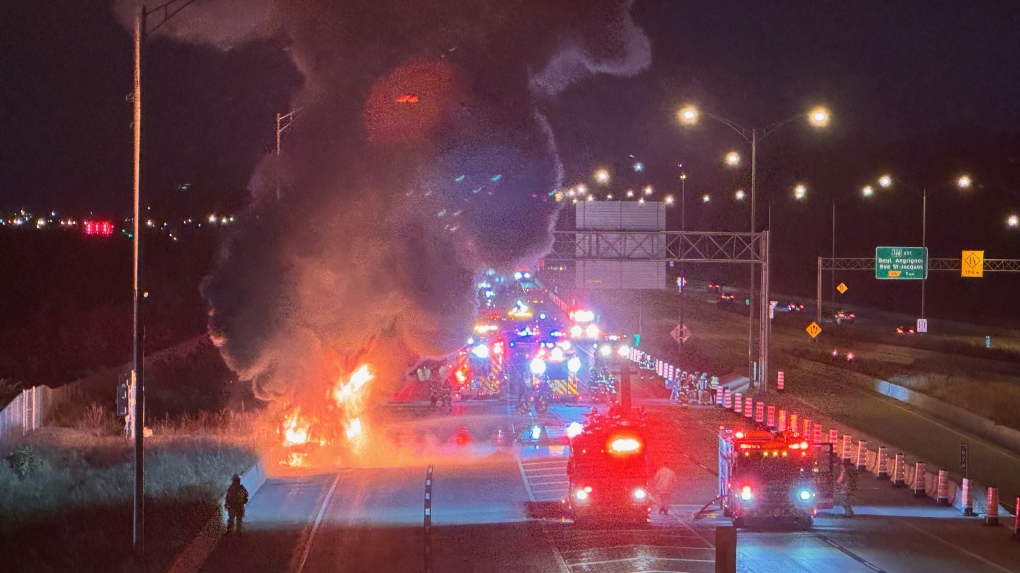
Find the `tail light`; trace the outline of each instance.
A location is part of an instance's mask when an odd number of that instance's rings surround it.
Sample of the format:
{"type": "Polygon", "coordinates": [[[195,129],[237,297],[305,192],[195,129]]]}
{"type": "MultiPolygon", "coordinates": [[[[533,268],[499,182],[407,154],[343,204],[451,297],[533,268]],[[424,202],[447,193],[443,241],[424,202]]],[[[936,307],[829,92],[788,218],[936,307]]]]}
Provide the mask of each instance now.
{"type": "Polygon", "coordinates": [[[641,442],[637,439],[627,437],[629,438],[618,438],[613,440],[610,444],[610,450],[614,453],[632,453],[638,451],[641,447],[641,442]]]}

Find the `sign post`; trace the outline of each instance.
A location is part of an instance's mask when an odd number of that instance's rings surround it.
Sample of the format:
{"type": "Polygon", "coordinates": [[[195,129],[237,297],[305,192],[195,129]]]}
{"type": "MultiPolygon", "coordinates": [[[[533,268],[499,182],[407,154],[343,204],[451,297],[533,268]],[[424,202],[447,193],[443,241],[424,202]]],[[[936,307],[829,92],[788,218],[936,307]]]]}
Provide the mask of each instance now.
{"type": "Polygon", "coordinates": [[[923,318],[917,318],[916,333],[927,333],[927,319],[923,318]]]}
{"type": "Polygon", "coordinates": [[[969,478],[969,450],[967,442],[962,442],[960,446],[960,469],[965,472],[965,477],[969,478]]]}
{"type": "Polygon", "coordinates": [[[845,285],[846,284],[841,282],[836,288],[837,291],[841,294],[845,294],[845,293],[848,289],[849,288],[845,285]]]}
{"type": "Polygon", "coordinates": [[[926,247],[876,247],[875,266],[876,279],[921,280],[927,279],[928,269],[928,255],[926,247]]]}
{"type": "Polygon", "coordinates": [[[822,331],[821,327],[815,322],[810,323],[805,329],[809,335],[812,339],[816,338],[822,331]]]}

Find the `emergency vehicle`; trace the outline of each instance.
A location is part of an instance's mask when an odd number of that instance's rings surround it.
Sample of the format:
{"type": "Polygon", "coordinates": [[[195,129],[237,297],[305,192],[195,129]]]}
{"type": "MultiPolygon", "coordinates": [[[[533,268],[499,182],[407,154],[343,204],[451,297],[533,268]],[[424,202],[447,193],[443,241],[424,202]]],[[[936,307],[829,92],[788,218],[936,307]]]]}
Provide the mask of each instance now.
{"type": "Polygon", "coordinates": [[[567,469],[569,486],[567,502],[571,516],[576,523],[591,519],[628,520],[646,523],[651,509],[651,501],[648,491],[649,470],[643,428],[639,422],[624,417],[590,422],[581,432],[570,440],[568,465],[567,469]]]}
{"type": "Polygon", "coordinates": [[[833,501],[833,460],[831,444],[812,444],[798,434],[790,432],[774,433],[767,430],[747,430],[722,428],[719,433],[719,494],[724,515],[731,517],[734,526],[739,527],[773,521],[789,521],[807,528],[811,526],[817,510],[831,508],[833,501]]]}
{"type": "Polygon", "coordinates": [[[558,401],[576,402],[579,398],[579,382],[583,364],[573,344],[569,341],[563,340],[556,342],[543,342],[537,350],[529,364],[529,368],[532,375],[532,387],[539,390],[548,390],[551,400],[558,401]]]}
{"type": "Polygon", "coordinates": [[[462,396],[490,397],[497,396],[504,390],[505,384],[507,378],[504,366],[506,358],[507,348],[506,341],[497,335],[486,339],[476,340],[459,351],[457,357],[457,367],[454,373],[456,380],[456,387],[462,396]]]}

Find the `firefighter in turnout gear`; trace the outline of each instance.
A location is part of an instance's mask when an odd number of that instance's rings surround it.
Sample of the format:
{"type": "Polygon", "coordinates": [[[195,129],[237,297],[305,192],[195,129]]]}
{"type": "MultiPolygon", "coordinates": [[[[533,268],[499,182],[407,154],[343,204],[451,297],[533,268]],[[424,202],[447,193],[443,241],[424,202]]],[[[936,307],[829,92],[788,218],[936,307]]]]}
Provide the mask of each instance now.
{"type": "Polygon", "coordinates": [[[232,478],[232,484],[228,489],[225,498],[225,508],[227,511],[228,517],[227,532],[234,530],[240,533],[243,529],[243,519],[245,511],[245,506],[248,502],[249,498],[247,489],[241,483],[241,479],[238,474],[234,474],[232,478]]]}

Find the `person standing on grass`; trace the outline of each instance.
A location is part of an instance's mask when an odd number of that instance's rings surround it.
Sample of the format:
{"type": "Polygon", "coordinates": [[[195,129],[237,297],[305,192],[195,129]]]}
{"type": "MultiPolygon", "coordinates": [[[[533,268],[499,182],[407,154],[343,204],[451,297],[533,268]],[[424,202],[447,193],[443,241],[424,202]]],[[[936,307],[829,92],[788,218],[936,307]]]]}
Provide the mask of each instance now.
{"type": "Polygon", "coordinates": [[[675,489],[677,482],[677,477],[674,471],[664,464],[657,472],[653,478],[653,482],[660,506],[658,511],[662,515],[668,515],[669,511],[672,494],[675,489]]]}
{"type": "Polygon", "coordinates": [[[227,531],[235,530],[239,533],[243,528],[243,519],[245,511],[245,505],[248,503],[249,497],[247,489],[241,483],[241,479],[238,474],[234,474],[232,478],[232,484],[228,489],[225,498],[225,505],[228,515],[227,531]]]}

